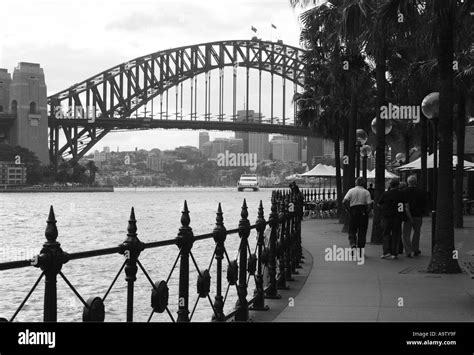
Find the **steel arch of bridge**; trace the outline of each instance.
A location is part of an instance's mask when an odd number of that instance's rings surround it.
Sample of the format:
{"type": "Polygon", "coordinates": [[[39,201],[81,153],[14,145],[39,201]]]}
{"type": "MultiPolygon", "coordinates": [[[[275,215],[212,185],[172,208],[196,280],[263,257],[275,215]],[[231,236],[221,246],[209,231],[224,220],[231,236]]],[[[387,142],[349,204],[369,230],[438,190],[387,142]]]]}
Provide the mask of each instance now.
{"type": "Polygon", "coordinates": [[[283,120],[283,124],[255,122],[225,122],[221,119],[213,122],[209,117],[201,122],[191,116],[190,120],[166,119],[138,120],[131,117],[138,109],[157,96],[187,80],[216,69],[222,69],[227,66],[237,66],[269,72],[290,81],[299,86],[304,86],[304,65],[302,58],[305,50],[278,42],[272,42],[256,40],[234,40],[207,43],[164,50],[128,61],[74,85],[48,98],[49,112],[49,148],[51,161],[57,163],[59,159],[71,156],[73,161],[79,160],[101,139],[112,130],[120,130],[165,128],[245,131],[275,133],[304,136],[312,135],[307,129],[287,123],[283,120]],[[97,111],[97,119],[91,124],[86,119],[68,118],[57,114],[59,107],[73,107],[73,113],[76,107],[95,107],[97,111]],[[61,128],[67,141],[60,146],[59,137],[61,128]]]}

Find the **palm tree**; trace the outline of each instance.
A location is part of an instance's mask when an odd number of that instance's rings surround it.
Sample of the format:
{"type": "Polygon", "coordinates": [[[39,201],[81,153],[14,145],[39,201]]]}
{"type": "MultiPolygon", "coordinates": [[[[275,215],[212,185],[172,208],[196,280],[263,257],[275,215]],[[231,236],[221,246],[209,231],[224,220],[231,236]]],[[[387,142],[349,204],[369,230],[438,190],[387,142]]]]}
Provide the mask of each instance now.
{"type": "MultiPolygon", "coordinates": [[[[389,0],[387,1],[375,1],[374,8],[375,20],[372,25],[368,41],[367,50],[375,59],[376,67],[377,95],[377,109],[378,107],[376,126],[376,163],[375,196],[376,201],[380,198],[384,190],[385,184],[384,169],[385,171],[385,122],[380,117],[380,108],[387,104],[386,97],[387,82],[386,77],[387,68],[386,63],[395,54],[401,55],[394,51],[400,44],[402,38],[402,42],[413,41],[413,34],[417,32],[417,28],[420,24],[417,20],[423,8],[420,4],[420,0],[389,0]],[[404,22],[399,21],[401,14],[404,22]]],[[[371,243],[381,243],[382,238],[381,210],[375,207],[371,243]]],[[[426,161],[422,161],[422,165],[426,165],[426,161]]],[[[426,146],[422,146],[422,151],[424,150],[426,146]]]]}
{"type": "MultiPolygon", "coordinates": [[[[347,130],[343,118],[348,112],[341,112],[344,108],[345,91],[342,89],[345,81],[345,76],[341,75],[342,67],[341,53],[342,49],[338,26],[339,26],[340,11],[332,2],[318,6],[303,13],[300,18],[303,25],[300,37],[300,42],[308,51],[304,58],[306,64],[305,91],[301,94],[296,94],[294,100],[298,106],[298,114],[297,118],[299,123],[326,137],[333,139],[335,150],[336,180],[338,212],[341,221],[343,221],[342,196],[343,196],[341,171],[340,150],[341,131],[344,131],[344,141],[347,146],[347,130]]],[[[309,1],[290,1],[292,6],[300,4],[304,7],[308,5],[309,1]]],[[[344,174],[344,188],[347,188],[348,174],[344,174]]]]}
{"type": "Polygon", "coordinates": [[[463,194],[464,162],[465,130],[469,97],[474,91],[474,48],[472,47],[472,34],[474,31],[474,22],[470,13],[470,7],[466,2],[457,8],[456,15],[456,31],[455,48],[457,63],[459,67],[458,73],[455,76],[455,84],[456,88],[455,92],[457,107],[457,117],[455,126],[456,130],[457,146],[456,150],[458,161],[455,174],[454,209],[454,224],[455,228],[463,228],[463,194]]]}
{"type": "Polygon", "coordinates": [[[456,17],[456,0],[434,0],[434,11],[436,18],[436,26],[438,38],[437,51],[440,84],[439,113],[439,138],[440,142],[439,151],[438,189],[437,200],[437,214],[434,251],[427,271],[434,273],[461,273],[457,259],[453,258],[454,244],[454,233],[452,199],[453,193],[452,183],[453,179],[452,161],[453,147],[453,102],[454,82],[453,63],[454,57],[454,29],[456,17]]]}
{"type": "MultiPolygon", "coordinates": [[[[362,44],[361,40],[365,31],[364,22],[368,12],[367,0],[362,2],[334,0],[325,3],[305,12],[301,17],[303,25],[301,36],[301,42],[311,51],[305,60],[310,77],[317,78],[309,84],[319,85],[320,89],[315,89],[307,95],[313,96],[312,110],[318,113],[316,107],[325,101],[324,110],[328,119],[319,120],[313,127],[335,140],[335,147],[339,148],[340,132],[344,131],[344,140],[345,152],[349,157],[349,165],[344,174],[344,190],[346,191],[354,185],[356,137],[356,133],[361,93],[368,92],[362,87],[370,86],[370,82],[368,66],[362,53],[362,44]],[[349,109],[344,110],[340,101],[337,108],[335,100],[335,96],[346,97],[349,109]],[[335,125],[331,119],[335,117],[349,117],[349,120],[342,120],[335,125]],[[324,64],[318,67],[315,63],[324,64]],[[336,136],[332,136],[330,132],[334,132],[336,136]]],[[[300,106],[300,121],[316,119],[317,115],[312,114],[310,109],[305,110],[300,106]]],[[[300,5],[305,6],[311,2],[290,0],[292,6],[300,5]]]]}

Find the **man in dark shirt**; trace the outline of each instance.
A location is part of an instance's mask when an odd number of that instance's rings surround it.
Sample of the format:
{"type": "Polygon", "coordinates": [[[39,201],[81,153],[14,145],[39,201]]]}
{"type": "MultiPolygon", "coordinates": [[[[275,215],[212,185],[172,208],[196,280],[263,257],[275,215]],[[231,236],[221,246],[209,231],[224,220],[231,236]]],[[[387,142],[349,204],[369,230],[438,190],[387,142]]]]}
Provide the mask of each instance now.
{"type": "Polygon", "coordinates": [[[375,190],[372,183],[370,183],[368,189],[367,189],[369,192],[372,200],[374,200],[375,190]]]}
{"type": "Polygon", "coordinates": [[[401,237],[402,221],[406,215],[408,219],[411,219],[409,208],[409,206],[406,201],[405,193],[399,190],[399,186],[400,184],[398,179],[392,179],[390,183],[390,187],[388,191],[384,192],[377,204],[382,208],[383,226],[383,254],[381,258],[397,259],[399,244],[401,241],[401,237]]]}
{"type": "Polygon", "coordinates": [[[405,194],[406,202],[409,204],[412,220],[405,221],[403,227],[403,243],[407,257],[411,257],[412,255],[417,256],[421,254],[421,252],[419,248],[420,234],[423,216],[425,212],[425,207],[427,203],[427,193],[423,190],[417,187],[417,179],[414,174],[407,179],[408,184],[408,188],[405,189],[405,194]],[[410,239],[412,228],[413,230],[413,235],[410,239]]]}

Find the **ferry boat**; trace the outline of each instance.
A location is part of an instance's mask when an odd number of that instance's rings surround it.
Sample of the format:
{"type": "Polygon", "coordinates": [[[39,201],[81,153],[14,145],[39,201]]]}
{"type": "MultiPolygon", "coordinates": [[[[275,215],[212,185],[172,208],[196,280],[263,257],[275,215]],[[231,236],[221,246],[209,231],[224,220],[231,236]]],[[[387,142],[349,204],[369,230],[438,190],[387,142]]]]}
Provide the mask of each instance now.
{"type": "Polygon", "coordinates": [[[243,191],[246,189],[251,189],[254,191],[259,191],[259,186],[258,179],[256,174],[242,174],[238,182],[237,187],[239,192],[243,191]]]}

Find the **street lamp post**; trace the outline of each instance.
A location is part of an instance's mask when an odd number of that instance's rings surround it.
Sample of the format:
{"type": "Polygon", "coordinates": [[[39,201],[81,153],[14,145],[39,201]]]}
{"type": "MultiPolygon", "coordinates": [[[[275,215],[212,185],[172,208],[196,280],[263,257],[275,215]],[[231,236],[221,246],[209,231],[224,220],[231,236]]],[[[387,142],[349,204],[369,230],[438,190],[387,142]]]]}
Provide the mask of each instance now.
{"type": "Polygon", "coordinates": [[[363,146],[364,146],[368,139],[368,136],[366,132],[362,129],[357,129],[356,134],[356,169],[357,169],[356,173],[356,177],[360,177],[360,162],[361,164],[360,157],[362,156],[362,152],[361,150],[363,146]]]}
{"type": "MultiPolygon", "coordinates": [[[[392,122],[389,120],[385,120],[385,135],[387,135],[392,131],[393,125],[392,127],[392,122]]],[[[371,125],[371,129],[374,134],[376,134],[376,129],[377,117],[376,117],[372,120],[371,125]]]]}
{"type": "Polygon", "coordinates": [[[423,100],[421,106],[423,114],[430,120],[432,124],[433,134],[432,144],[433,156],[432,183],[433,188],[432,195],[432,254],[435,246],[435,235],[437,212],[436,214],[437,206],[437,191],[438,187],[437,180],[438,158],[438,127],[439,105],[439,92],[434,92],[427,95],[423,100]]]}
{"type": "MultiPolygon", "coordinates": [[[[404,153],[397,153],[395,159],[398,166],[399,167],[408,162],[408,158],[407,160],[406,157],[404,153]]],[[[400,177],[401,181],[407,180],[403,177],[406,177],[404,173],[404,171],[400,171],[400,177]]]]}

